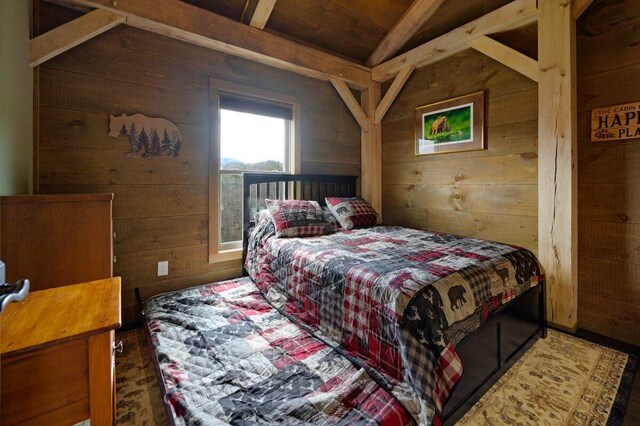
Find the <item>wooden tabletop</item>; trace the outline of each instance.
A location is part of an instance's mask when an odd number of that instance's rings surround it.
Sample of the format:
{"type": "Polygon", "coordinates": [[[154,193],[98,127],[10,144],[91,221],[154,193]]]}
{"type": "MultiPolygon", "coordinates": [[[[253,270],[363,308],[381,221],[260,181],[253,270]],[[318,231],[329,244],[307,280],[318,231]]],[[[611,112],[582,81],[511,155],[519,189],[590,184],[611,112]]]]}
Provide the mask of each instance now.
{"type": "Polygon", "coordinates": [[[121,286],[120,277],[107,279],[38,291],[29,293],[26,299],[20,302],[10,303],[0,317],[0,354],[4,356],[54,344],[75,337],[94,334],[118,328],[121,324],[121,311],[120,294],[121,286]]]}

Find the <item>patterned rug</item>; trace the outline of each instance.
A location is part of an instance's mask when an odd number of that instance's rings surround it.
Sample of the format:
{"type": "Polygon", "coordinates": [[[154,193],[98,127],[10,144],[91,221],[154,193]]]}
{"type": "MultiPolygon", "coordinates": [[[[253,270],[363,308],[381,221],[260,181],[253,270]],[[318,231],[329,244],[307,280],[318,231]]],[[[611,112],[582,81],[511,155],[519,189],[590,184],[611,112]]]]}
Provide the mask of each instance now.
{"type": "Polygon", "coordinates": [[[123,344],[123,353],[116,356],[116,425],[134,425],[138,426],[169,425],[164,407],[151,356],[151,350],[143,329],[138,329],[116,334],[116,342],[121,340],[123,344]]]}
{"type": "Polygon", "coordinates": [[[554,330],[549,330],[548,337],[537,342],[469,411],[457,425],[466,425],[621,425],[637,363],[637,358],[554,330]]]}
{"type": "MultiPolygon", "coordinates": [[[[459,426],[484,425],[621,425],[638,358],[549,329],[548,339],[538,341],[482,398],[459,422],[459,426]]],[[[124,352],[116,357],[116,425],[168,425],[146,337],[142,329],[117,334],[117,340],[123,340],[124,352]]]]}

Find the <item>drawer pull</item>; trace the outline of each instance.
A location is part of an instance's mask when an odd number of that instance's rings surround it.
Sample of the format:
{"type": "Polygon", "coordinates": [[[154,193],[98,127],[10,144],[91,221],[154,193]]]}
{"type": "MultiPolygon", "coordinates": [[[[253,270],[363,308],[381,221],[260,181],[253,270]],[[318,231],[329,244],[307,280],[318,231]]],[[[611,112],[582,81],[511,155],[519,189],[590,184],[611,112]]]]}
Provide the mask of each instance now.
{"type": "Polygon", "coordinates": [[[124,342],[120,341],[118,343],[113,345],[113,353],[123,353],[123,343],[124,342]]]}

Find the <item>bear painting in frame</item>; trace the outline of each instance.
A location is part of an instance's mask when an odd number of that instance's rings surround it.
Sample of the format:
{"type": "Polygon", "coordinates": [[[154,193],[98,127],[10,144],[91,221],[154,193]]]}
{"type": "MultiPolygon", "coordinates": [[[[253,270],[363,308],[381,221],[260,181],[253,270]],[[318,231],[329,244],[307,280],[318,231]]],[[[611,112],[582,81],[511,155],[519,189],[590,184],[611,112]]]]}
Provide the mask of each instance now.
{"type": "Polygon", "coordinates": [[[477,150],[485,149],[484,138],[484,91],[454,98],[415,108],[415,155],[422,155],[477,150]]]}

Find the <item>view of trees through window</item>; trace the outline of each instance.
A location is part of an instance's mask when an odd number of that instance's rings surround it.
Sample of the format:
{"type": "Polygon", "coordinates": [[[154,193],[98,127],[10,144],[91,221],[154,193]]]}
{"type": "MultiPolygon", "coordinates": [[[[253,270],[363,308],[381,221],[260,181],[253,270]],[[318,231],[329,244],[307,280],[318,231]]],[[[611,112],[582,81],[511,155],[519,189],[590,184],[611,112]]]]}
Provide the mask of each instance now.
{"type": "Polygon", "coordinates": [[[226,110],[221,110],[220,169],[220,242],[224,244],[242,240],[242,172],[249,171],[274,172],[283,172],[288,170],[285,159],[288,140],[288,133],[287,128],[290,124],[289,120],[226,110]]]}

